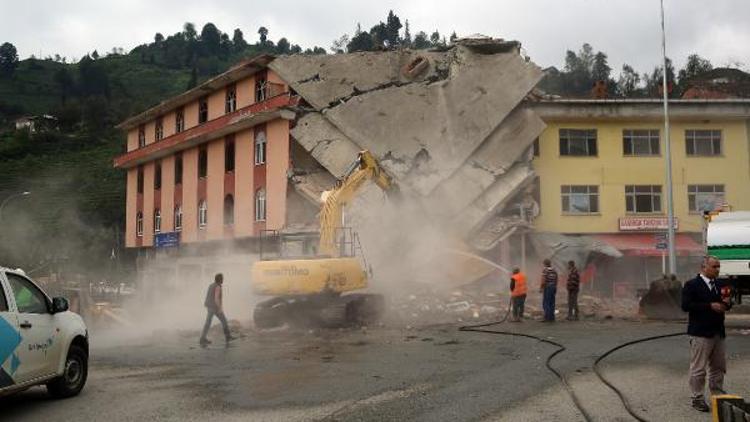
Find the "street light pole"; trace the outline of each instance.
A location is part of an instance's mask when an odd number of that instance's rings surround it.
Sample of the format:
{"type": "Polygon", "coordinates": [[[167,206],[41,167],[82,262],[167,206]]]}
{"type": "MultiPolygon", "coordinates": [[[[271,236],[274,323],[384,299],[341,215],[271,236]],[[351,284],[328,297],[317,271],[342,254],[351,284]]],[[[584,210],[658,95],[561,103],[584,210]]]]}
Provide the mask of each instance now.
{"type": "Polygon", "coordinates": [[[665,144],[665,158],[667,193],[667,207],[668,215],[667,222],[669,265],[669,274],[676,274],[675,232],[674,225],[673,189],[672,176],[671,147],[668,107],[667,72],[666,42],[664,16],[664,1],[660,0],[661,10],[662,53],[663,55],[663,78],[662,82],[663,96],[665,144]]]}
{"type": "Polygon", "coordinates": [[[18,197],[29,195],[32,192],[26,191],[22,192],[20,192],[9,196],[1,203],[0,204],[0,221],[2,221],[2,212],[7,203],[12,199],[18,197]]]}

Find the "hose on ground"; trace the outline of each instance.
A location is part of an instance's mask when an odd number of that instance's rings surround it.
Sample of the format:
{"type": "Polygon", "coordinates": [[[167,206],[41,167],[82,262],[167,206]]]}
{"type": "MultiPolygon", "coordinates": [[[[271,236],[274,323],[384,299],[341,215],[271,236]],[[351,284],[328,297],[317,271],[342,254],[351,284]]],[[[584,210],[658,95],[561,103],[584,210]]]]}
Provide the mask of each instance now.
{"type": "Polygon", "coordinates": [[[598,365],[601,361],[614,352],[625,347],[636,344],[654,340],[685,335],[685,333],[683,332],[667,334],[648,337],[635,340],[621,344],[609,350],[597,358],[593,366],[593,369],[598,378],[613,391],[617,394],[628,413],[637,420],[641,422],[648,422],[648,420],[637,414],[632,408],[626,396],[622,392],[603,376],[598,365]]]}
{"type": "Polygon", "coordinates": [[[490,330],[485,328],[487,327],[504,323],[507,319],[511,311],[512,297],[506,313],[502,320],[472,325],[468,325],[459,327],[459,331],[487,333],[491,334],[512,336],[530,338],[557,347],[557,349],[547,357],[545,364],[546,368],[552,372],[562,383],[574,404],[581,413],[587,422],[591,422],[593,420],[580,402],[574,391],[563,375],[552,366],[551,362],[554,357],[566,350],[565,346],[559,343],[553,341],[529,334],[504,331],[490,330]]]}
{"type": "MultiPolygon", "coordinates": [[[[508,310],[505,315],[501,320],[459,327],[459,331],[487,333],[491,334],[512,336],[529,338],[558,347],[555,351],[548,356],[545,362],[545,366],[560,380],[574,404],[587,422],[593,421],[591,417],[582,405],[574,391],[563,375],[550,364],[554,357],[566,350],[566,347],[559,343],[533,335],[522,333],[486,329],[486,327],[494,326],[504,323],[507,319],[511,311],[511,303],[509,303],[508,310]]],[[[649,422],[648,420],[639,415],[634,411],[627,398],[619,389],[603,376],[599,364],[607,357],[616,351],[635,344],[666,338],[686,335],[683,332],[674,333],[647,337],[623,343],[607,351],[597,358],[593,366],[593,370],[597,377],[608,387],[617,394],[627,412],[634,418],[641,422],[649,422]]]]}

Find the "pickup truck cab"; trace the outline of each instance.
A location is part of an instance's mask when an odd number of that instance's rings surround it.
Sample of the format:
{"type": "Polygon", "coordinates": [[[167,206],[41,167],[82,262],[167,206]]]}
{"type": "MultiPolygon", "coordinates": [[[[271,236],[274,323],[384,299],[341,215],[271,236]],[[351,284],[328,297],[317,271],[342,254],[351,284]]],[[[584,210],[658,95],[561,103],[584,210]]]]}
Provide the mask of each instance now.
{"type": "Polygon", "coordinates": [[[41,289],[22,271],[0,267],[0,396],[20,391],[36,385],[45,384],[51,396],[63,398],[77,395],[85,384],[88,373],[88,334],[85,324],[80,316],[68,310],[68,301],[60,296],[52,299],[41,289]]]}

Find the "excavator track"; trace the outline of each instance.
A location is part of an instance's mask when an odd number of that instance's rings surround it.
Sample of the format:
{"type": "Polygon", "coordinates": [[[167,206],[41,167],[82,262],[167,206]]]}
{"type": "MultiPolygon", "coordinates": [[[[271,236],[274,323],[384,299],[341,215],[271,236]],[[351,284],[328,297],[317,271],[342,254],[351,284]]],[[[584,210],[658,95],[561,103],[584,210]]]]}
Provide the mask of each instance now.
{"type": "Polygon", "coordinates": [[[336,296],[284,297],[275,298],[259,303],[254,310],[254,319],[256,327],[260,329],[269,329],[286,325],[308,327],[313,326],[325,328],[339,328],[368,325],[379,321],[385,311],[385,303],[383,295],[371,294],[351,294],[336,296]]]}

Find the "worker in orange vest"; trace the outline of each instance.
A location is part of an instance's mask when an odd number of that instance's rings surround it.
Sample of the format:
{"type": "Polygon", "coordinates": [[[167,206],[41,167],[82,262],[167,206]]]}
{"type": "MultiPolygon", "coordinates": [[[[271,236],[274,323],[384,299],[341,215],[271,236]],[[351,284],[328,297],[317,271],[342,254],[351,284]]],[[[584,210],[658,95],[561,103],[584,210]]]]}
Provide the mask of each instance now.
{"type": "Polygon", "coordinates": [[[511,292],[512,314],[511,322],[521,322],[523,317],[524,308],[527,292],[526,276],[521,272],[519,268],[514,268],[511,278],[510,287],[511,292]]]}

